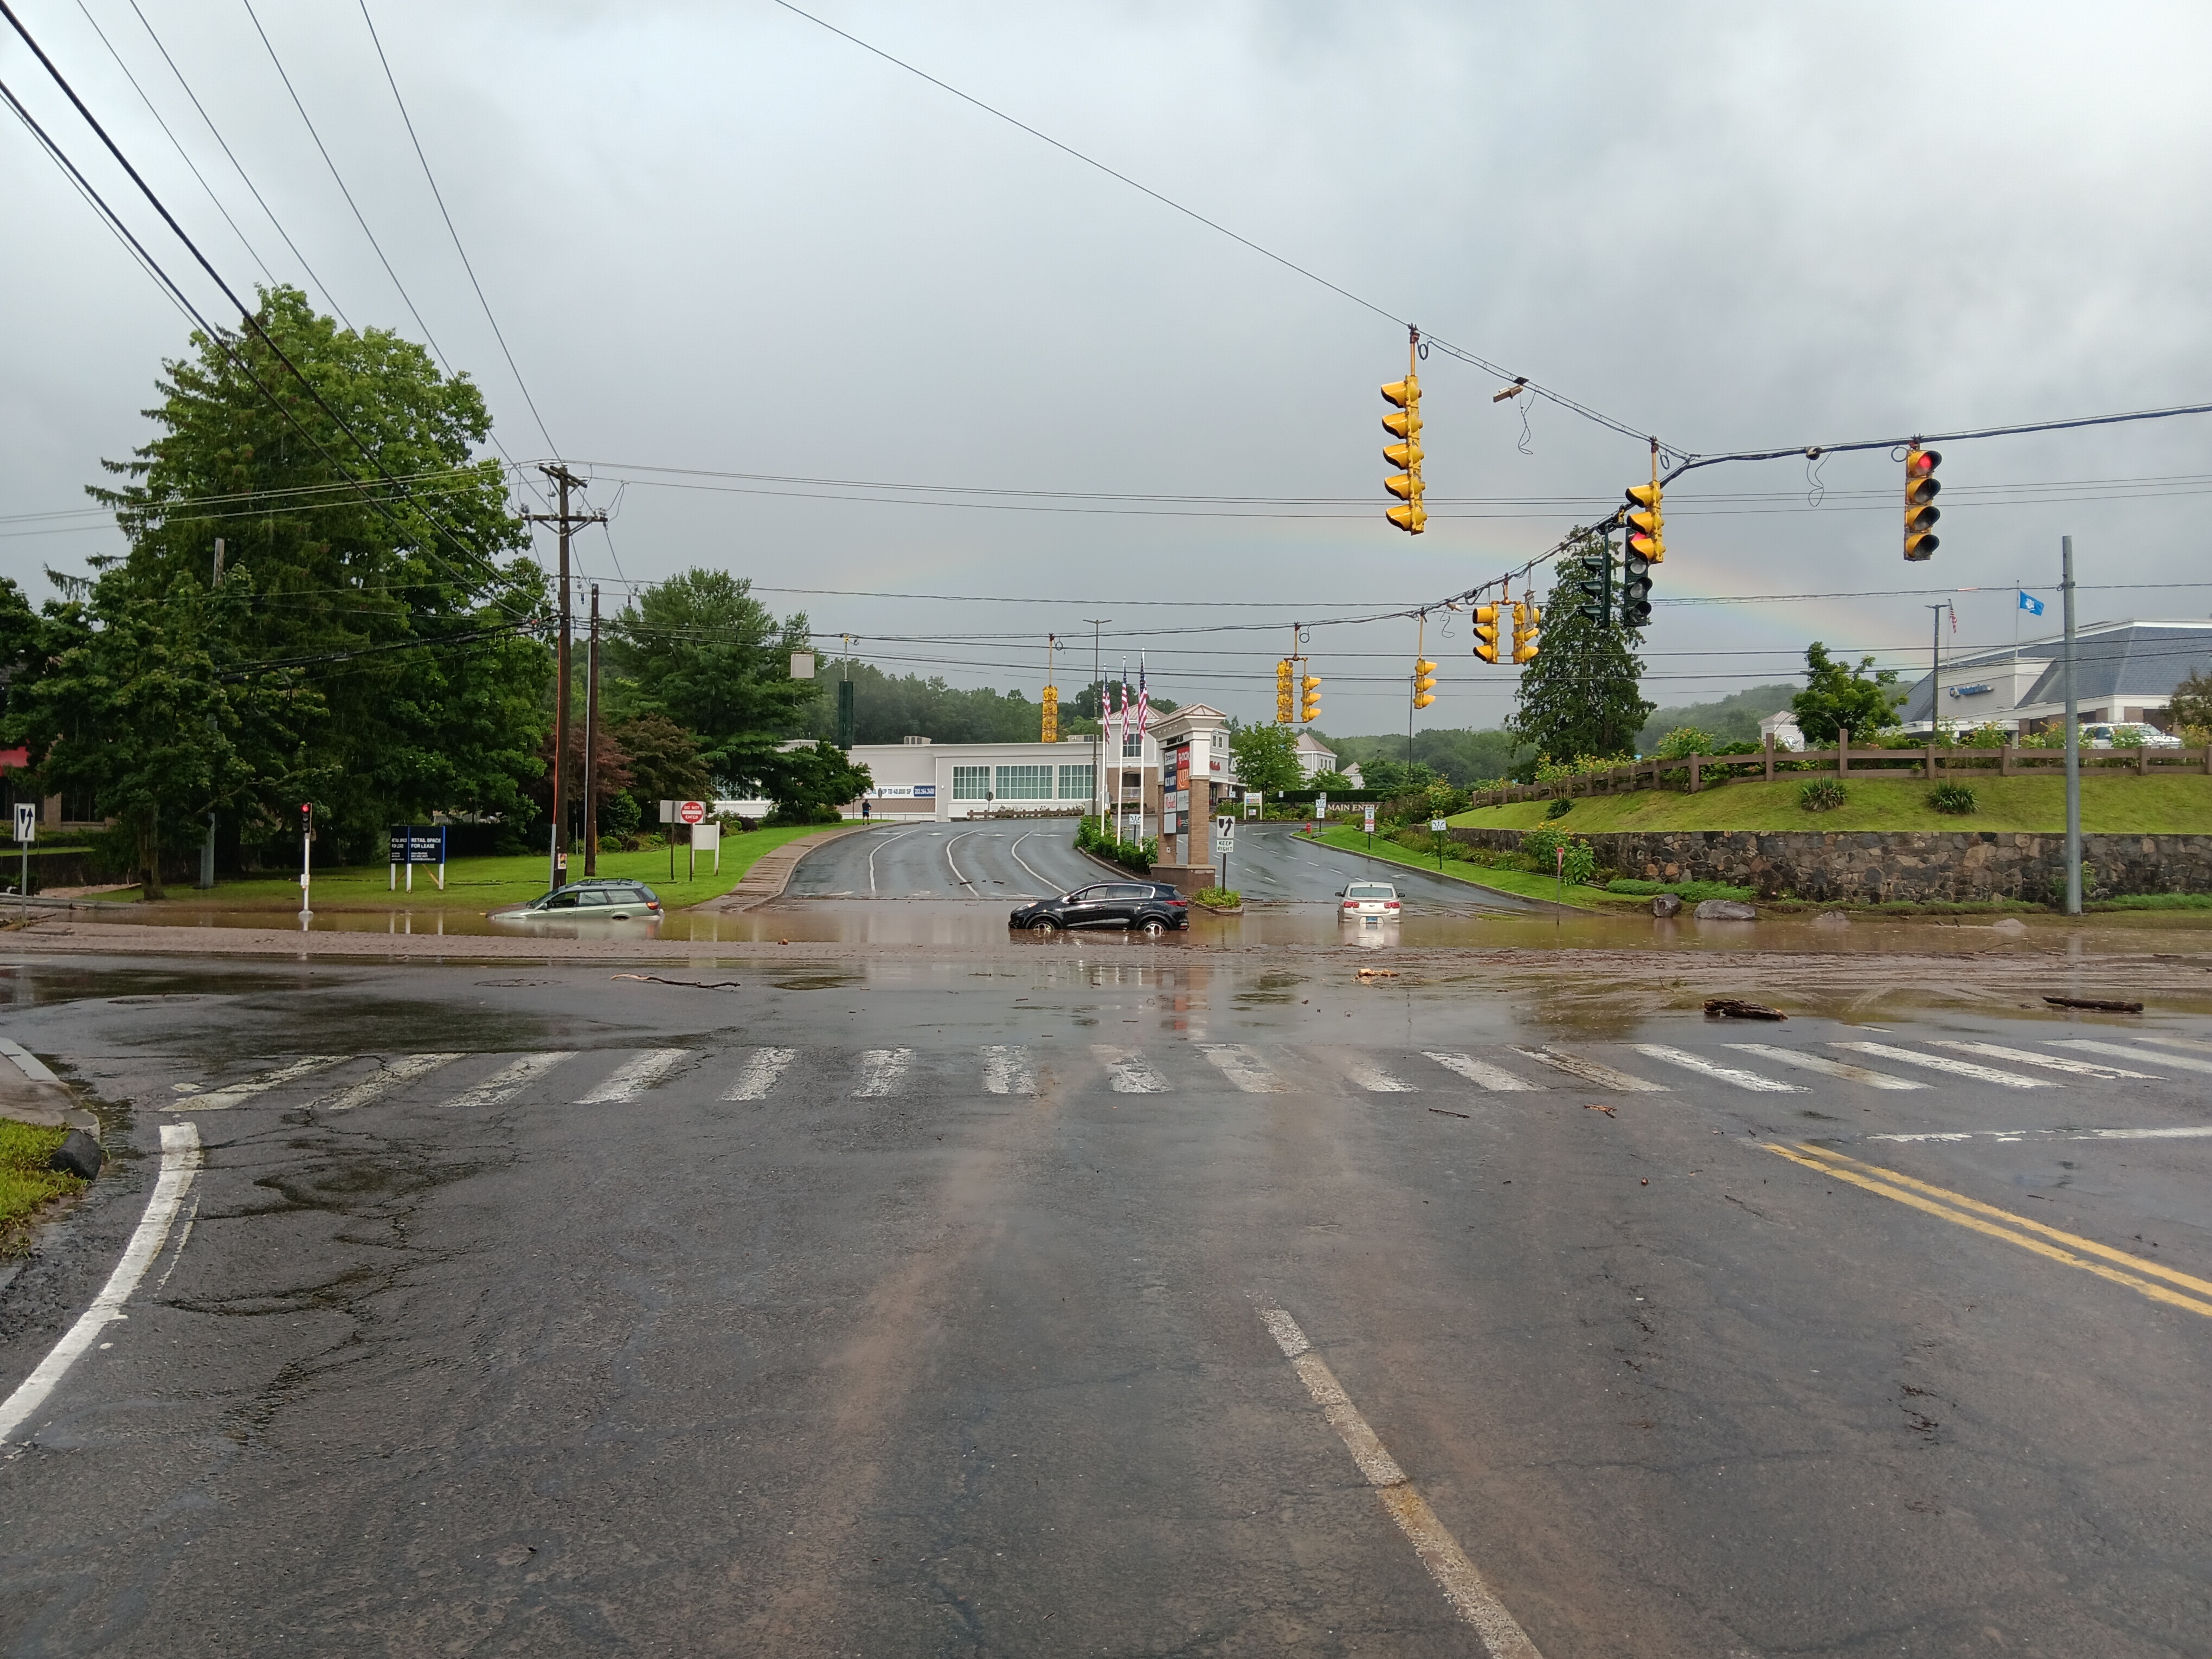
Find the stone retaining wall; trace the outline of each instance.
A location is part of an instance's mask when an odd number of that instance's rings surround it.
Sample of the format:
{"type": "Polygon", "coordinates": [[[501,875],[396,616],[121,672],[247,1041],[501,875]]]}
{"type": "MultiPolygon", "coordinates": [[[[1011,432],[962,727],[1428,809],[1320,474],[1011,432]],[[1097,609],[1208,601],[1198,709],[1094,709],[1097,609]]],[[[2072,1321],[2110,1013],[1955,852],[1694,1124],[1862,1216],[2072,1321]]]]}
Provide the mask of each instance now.
{"type": "MultiPolygon", "coordinates": [[[[1753,888],[1762,898],[1788,896],[1815,900],[1959,901],[2005,897],[2046,900],[2064,889],[2063,834],[1974,831],[1820,832],[1669,831],[1595,833],[1585,836],[1601,863],[1628,877],[1717,882],[1753,888]]],[[[2084,835],[2084,896],[2212,891],[2212,834],[2202,835],[2084,835]]],[[[1489,848],[1516,850],[1525,831],[1455,827],[1453,838],[1489,848]]]]}

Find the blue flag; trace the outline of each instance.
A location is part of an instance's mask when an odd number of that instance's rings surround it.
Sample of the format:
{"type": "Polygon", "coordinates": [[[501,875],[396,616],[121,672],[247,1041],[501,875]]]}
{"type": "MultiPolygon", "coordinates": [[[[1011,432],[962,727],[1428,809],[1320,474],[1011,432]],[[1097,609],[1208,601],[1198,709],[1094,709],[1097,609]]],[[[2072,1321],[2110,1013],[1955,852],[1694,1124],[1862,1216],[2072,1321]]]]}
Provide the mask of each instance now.
{"type": "Polygon", "coordinates": [[[2044,614],[2045,607],[2042,601],[2021,590],[2018,594],[2018,608],[2039,617],[2044,614]]]}

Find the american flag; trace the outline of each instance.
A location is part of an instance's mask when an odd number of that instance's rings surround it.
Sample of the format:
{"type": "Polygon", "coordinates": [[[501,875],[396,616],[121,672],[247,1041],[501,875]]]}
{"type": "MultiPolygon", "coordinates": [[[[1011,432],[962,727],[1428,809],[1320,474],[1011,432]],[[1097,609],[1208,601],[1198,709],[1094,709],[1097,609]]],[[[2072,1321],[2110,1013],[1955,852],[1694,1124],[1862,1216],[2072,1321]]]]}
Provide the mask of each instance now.
{"type": "Polygon", "coordinates": [[[1146,667],[1144,659],[1140,653],[1139,686],[1137,707],[1137,732],[1140,741],[1146,729],[1148,717],[1149,700],[1148,689],[1146,684],[1146,667]]]}

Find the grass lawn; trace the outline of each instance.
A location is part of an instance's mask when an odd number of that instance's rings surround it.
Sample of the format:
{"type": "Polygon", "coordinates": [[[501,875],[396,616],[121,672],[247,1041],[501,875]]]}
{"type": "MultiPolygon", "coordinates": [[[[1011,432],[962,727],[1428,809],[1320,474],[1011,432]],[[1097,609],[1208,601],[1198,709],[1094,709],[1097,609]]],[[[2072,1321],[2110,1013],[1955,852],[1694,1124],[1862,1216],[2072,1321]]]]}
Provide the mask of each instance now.
{"type": "MultiPolygon", "coordinates": [[[[1442,875],[1475,885],[1534,898],[1556,900],[1559,890],[1555,878],[1518,870],[1479,866],[1447,856],[1443,861],[1442,875]]],[[[1438,874],[1436,858],[1420,854],[1378,836],[1370,847],[1364,832],[1353,828],[1333,826],[1316,835],[1298,837],[1352,851],[1369,854],[1397,864],[1438,874]]],[[[1595,887],[1571,884],[1565,889],[1565,903],[1577,908],[1594,908],[1621,899],[1595,887]]]]}
{"type": "MultiPolygon", "coordinates": [[[[480,912],[528,901],[547,891],[547,854],[456,859],[447,864],[446,890],[440,892],[429,866],[416,866],[413,892],[404,890],[405,870],[400,871],[401,890],[390,890],[388,866],[315,870],[311,900],[316,910],[372,910],[403,906],[417,910],[447,908],[480,912]]],[[[833,825],[767,828],[723,839],[719,874],[710,854],[701,858],[697,880],[686,882],[688,849],[677,847],[672,882],[667,849],[598,854],[598,874],[603,878],[633,878],[650,884],[670,910],[686,907],[726,894],[764,853],[833,825]]],[[[298,908],[297,872],[225,880],[210,895],[180,884],[168,887],[168,904],[293,912],[298,908]]],[[[138,897],[135,887],[106,896],[126,902],[138,897]]],[[[582,857],[571,854],[571,876],[581,878],[582,857]]]]}
{"type": "MultiPolygon", "coordinates": [[[[1978,799],[1978,811],[1960,817],[1937,813],[1925,805],[1928,780],[1851,776],[1843,779],[1850,796],[1845,805],[1824,812],[1808,812],[1798,805],[1798,791],[1806,776],[1729,781],[1699,792],[1645,791],[1577,798],[1558,825],[1576,833],[1683,830],[1835,832],[1926,830],[2063,833],[2064,788],[2063,775],[2002,778],[1993,775],[1967,779],[1978,799]]],[[[2081,784],[2083,827],[2089,833],[2212,833],[2212,775],[2084,776],[2081,784]]],[[[1451,818],[1454,826],[1530,830],[1544,821],[1549,802],[1539,799],[1473,811],[1451,818]]]]}
{"type": "Polygon", "coordinates": [[[86,1183],[71,1174],[47,1170],[45,1164],[69,1132],[64,1128],[36,1127],[0,1118],[0,1255],[9,1255],[24,1237],[24,1224],[34,1211],[54,1198],[82,1190],[86,1183]]]}

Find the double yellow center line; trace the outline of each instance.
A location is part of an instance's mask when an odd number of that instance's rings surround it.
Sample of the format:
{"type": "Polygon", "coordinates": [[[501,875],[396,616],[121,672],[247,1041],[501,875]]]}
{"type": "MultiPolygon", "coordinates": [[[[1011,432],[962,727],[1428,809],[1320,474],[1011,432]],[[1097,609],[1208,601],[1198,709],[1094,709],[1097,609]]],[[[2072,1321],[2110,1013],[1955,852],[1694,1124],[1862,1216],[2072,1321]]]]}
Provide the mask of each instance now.
{"type": "Polygon", "coordinates": [[[1880,1166],[1862,1163],[1827,1149],[1802,1143],[1793,1146],[1761,1142],[1771,1152],[1830,1178],[1845,1182],[1943,1219],[2130,1288],[2155,1301],[2212,1318],[2212,1282],[2142,1259],[2126,1252],[2050,1226],[1880,1166]]]}

